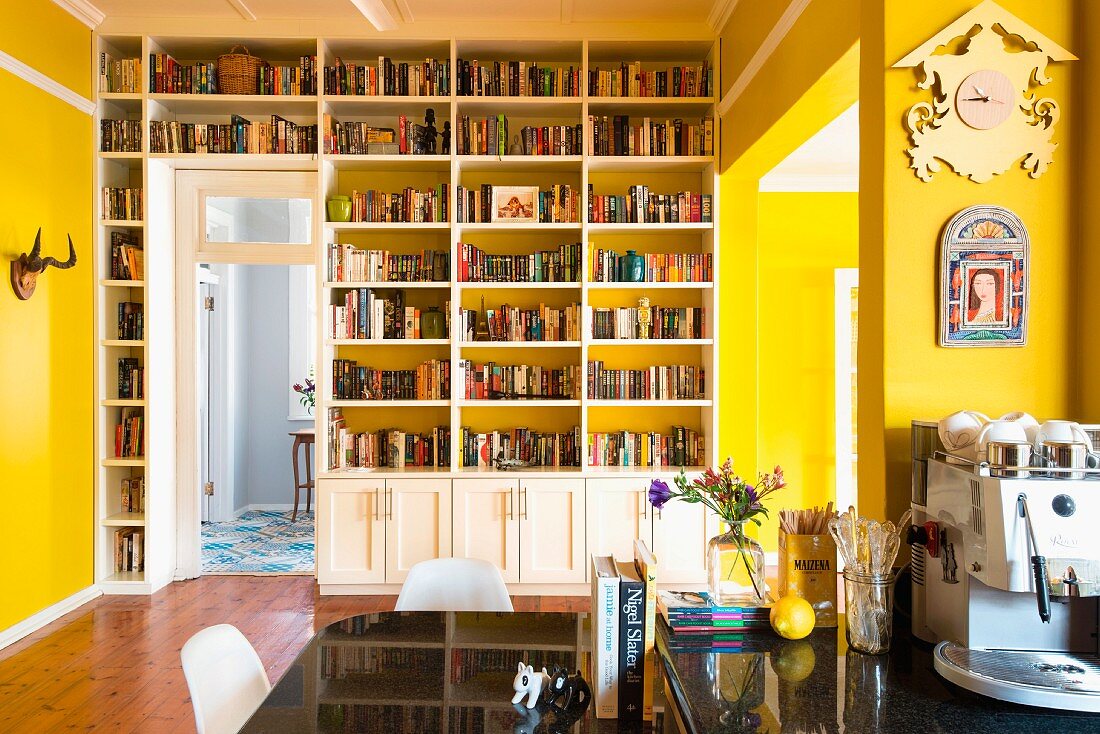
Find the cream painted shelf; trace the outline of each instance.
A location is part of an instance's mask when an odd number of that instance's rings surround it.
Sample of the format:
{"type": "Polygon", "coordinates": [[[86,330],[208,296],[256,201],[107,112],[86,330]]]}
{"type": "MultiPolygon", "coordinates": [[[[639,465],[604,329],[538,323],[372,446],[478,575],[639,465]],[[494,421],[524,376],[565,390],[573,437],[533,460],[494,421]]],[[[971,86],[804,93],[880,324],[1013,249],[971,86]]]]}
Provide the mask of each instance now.
{"type": "Polygon", "coordinates": [[[446,232],[450,230],[451,225],[446,222],[326,222],[325,227],[335,232],[414,232],[433,231],[446,232]]]}
{"type": "Polygon", "coordinates": [[[351,408],[401,408],[424,407],[448,407],[452,402],[446,399],[432,400],[360,400],[332,399],[325,402],[328,407],[351,408]]]}
{"type": "Polygon", "coordinates": [[[314,96],[273,95],[198,94],[152,93],[147,96],[149,102],[159,105],[175,113],[193,115],[197,114],[224,115],[226,124],[230,114],[253,115],[299,115],[316,117],[318,97],[314,96]]]}
{"type": "Polygon", "coordinates": [[[460,399],[458,405],[462,407],[516,408],[561,407],[580,407],[581,403],[580,399],[533,399],[503,399],[499,400],[487,399],[482,400],[470,399],[460,399]]]}
{"type": "Polygon", "coordinates": [[[709,290],[714,289],[714,284],[710,282],[590,282],[584,287],[594,290],[709,290]]]}
{"type": "MultiPolygon", "coordinates": [[[[442,172],[449,172],[454,158],[449,155],[376,155],[324,154],[323,159],[326,164],[331,164],[336,170],[363,171],[442,172]]],[[[331,222],[325,224],[334,225],[341,223],[331,222]]]]}
{"type": "Polygon", "coordinates": [[[702,231],[708,231],[713,229],[713,222],[701,223],[667,222],[665,223],[588,223],[588,230],[590,234],[614,233],[657,234],[702,231]]]}
{"type": "Polygon", "coordinates": [[[149,160],[169,164],[177,168],[204,170],[255,170],[278,171],[309,171],[318,169],[318,157],[314,154],[245,154],[223,153],[150,153],[149,160]]]}
{"type": "Polygon", "coordinates": [[[459,223],[454,226],[464,234],[476,233],[513,232],[519,233],[540,232],[580,232],[583,224],[577,223],[459,223]]]}
{"type": "Polygon", "coordinates": [[[431,107],[437,110],[437,114],[449,109],[452,99],[451,95],[409,95],[405,96],[389,95],[335,95],[325,94],[322,99],[325,104],[338,119],[340,115],[381,114],[394,115],[409,114],[410,110],[431,107]]]}
{"type": "Polygon", "coordinates": [[[577,348],[581,346],[581,341],[498,341],[472,342],[463,341],[458,344],[463,348],[487,348],[491,349],[496,348],[512,349],[527,348],[577,348]]]}
{"type": "Polygon", "coordinates": [[[146,457],[112,457],[101,460],[101,465],[109,467],[137,467],[146,465],[146,457]]]}
{"type": "Polygon", "coordinates": [[[141,280],[123,280],[101,279],[100,284],[105,287],[120,288],[145,288],[145,281],[141,280]]]}
{"type": "Polygon", "coordinates": [[[423,281],[407,282],[384,281],[380,282],[368,281],[324,281],[324,287],[331,290],[373,288],[378,289],[440,289],[444,290],[452,288],[450,281],[442,282],[423,281]]]}
{"type": "Polygon", "coordinates": [[[145,346],[145,341],[143,340],[105,339],[101,341],[101,346],[108,347],[117,347],[140,348],[145,346]]]}
{"type": "Polygon", "coordinates": [[[702,156],[589,156],[588,161],[589,171],[604,172],[638,173],[643,175],[647,173],[695,172],[703,172],[714,165],[714,158],[702,156]]]}
{"type": "Polygon", "coordinates": [[[105,518],[101,522],[102,525],[112,527],[136,527],[145,525],[145,517],[144,513],[136,512],[120,512],[105,518]]]}
{"type": "Polygon", "coordinates": [[[698,407],[712,407],[714,401],[702,399],[677,399],[657,400],[635,399],[586,399],[585,404],[589,407],[671,407],[675,408],[698,407]]]}
{"type": "Polygon", "coordinates": [[[670,346],[680,346],[713,345],[713,339],[706,339],[591,339],[586,343],[591,346],[649,346],[658,347],[667,345],[670,346]]]}
{"type": "Polygon", "coordinates": [[[139,228],[144,227],[144,220],[100,220],[100,224],[106,227],[116,227],[139,228]]]}
{"type": "Polygon", "coordinates": [[[457,155],[456,160],[458,167],[461,171],[505,171],[510,170],[579,172],[581,168],[583,157],[576,155],[506,155],[502,156],[488,155],[457,155]]]}
{"type": "Polygon", "coordinates": [[[442,346],[446,346],[451,344],[449,339],[334,339],[329,339],[325,341],[326,346],[430,346],[435,345],[442,346]]]}
{"type": "Polygon", "coordinates": [[[142,399],[103,399],[100,404],[106,407],[143,407],[146,405],[146,401],[142,399]]]}

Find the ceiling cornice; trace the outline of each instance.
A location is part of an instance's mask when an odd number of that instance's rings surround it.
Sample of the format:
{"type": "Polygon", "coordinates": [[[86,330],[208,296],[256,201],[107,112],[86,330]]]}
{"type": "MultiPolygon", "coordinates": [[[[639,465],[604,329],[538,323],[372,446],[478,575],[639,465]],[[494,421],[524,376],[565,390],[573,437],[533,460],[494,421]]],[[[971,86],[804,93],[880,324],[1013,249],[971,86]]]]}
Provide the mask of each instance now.
{"type": "Polygon", "coordinates": [[[396,30],[398,25],[395,19],[382,0],[350,0],[351,4],[380,32],[396,30]]]}
{"type": "Polygon", "coordinates": [[[251,9],[245,4],[244,0],[227,0],[228,4],[232,6],[244,20],[252,21],[256,21],[257,17],[251,9]]]}
{"type": "Polygon", "coordinates": [[[715,0],[707,19],[707,23],[716,34],[721,32],[731,16],[738,3],[738,0],[715,0]]]}
{"type": "Polygon", "coordinates": [[[717,111],[719,116],[726,114],[785,38],[808,5],[811,0],[792,0],[745,67],[718,104],[717,111]]]}
{"type": "Polygon", "coordinates": [[[59,6],[65,10],[71,15],[89,28],[94,30],[106,17],[105,13],[87,0],[52,0],[59,6]]]}
{"type": "Polygon", "coordinates": [[[395,0],[395,4],[401,16],[402,21],[407,24],[410,24],[414,22],[414,15],[412,10],[407,1],[408,0],[395,0]]]}

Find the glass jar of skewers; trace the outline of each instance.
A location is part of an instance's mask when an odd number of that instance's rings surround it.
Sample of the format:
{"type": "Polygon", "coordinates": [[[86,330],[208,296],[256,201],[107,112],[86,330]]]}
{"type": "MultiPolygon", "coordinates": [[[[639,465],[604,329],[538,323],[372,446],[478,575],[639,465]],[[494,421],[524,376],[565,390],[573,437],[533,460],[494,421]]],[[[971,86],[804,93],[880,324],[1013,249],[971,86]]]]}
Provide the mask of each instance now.
{"type": "Polygon", "coordinates": [[[760,474],[754,486],[733,473],[731,458],[716,471],[711,467],[690,482],[682,469],[675,479],[675,488],[671,488],[661,479],[653,479],[649,491],[649,501],[658,510],[671,498],[690,503],[701,503],[717,514],[729,530],[709,540],[707,558],[707,575],[711,603],[720,606],[730,606],[742,604],[763,604],[767,602],[766,571],[764,552],[760,544],[746,533],[747,523],[762,524],[758,516],[768,517],[768,511],[762,502],[766,497],[785,486],[781,467],[776,466],[772,473],[760,474]]]}

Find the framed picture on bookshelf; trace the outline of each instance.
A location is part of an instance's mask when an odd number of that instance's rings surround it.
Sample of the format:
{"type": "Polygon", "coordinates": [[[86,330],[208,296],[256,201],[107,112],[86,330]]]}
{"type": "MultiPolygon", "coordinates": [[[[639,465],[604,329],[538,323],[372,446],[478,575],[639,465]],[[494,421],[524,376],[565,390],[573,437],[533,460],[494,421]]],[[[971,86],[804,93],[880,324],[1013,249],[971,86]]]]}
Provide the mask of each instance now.
{"type": "Polygon", "coordinates": [[[492,205],[491,222],[537,222],[537,206],[539,190],[537,186],[506,187],[501,186],[494,186],[492,190],[492,205]]]}

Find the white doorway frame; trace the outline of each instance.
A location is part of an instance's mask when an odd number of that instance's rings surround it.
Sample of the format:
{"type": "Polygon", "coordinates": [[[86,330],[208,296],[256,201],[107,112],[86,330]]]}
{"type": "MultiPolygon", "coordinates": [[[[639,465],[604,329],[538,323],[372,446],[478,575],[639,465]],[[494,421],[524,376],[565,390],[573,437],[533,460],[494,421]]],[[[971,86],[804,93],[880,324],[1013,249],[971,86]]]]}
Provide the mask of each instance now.
{"type": "Polygon", "coordinates": [[[199,296],[198,266],[203,263],[246,264],[315,265],[315,255],[321,224],[316,172],[220,171],[178,170],[176,174],[176,322],[177,350],[176,389],[177,428],[176,439],[177,547],[176,580],[201,576],[201,486],[198,456],[197,372],[198,368],[197,327],[199,296]],[[312,203],[311,245],[268,243],[219,243],[207,241],[204,202],[207,196],[227,196],[261,198],[309,198],[312,203]]]}
{"type": "Polygon", "coordinates": [[[852,448],[853,423],[852,418],[852,375],[855,368],[851,353],[852,330],[851,313],[851,291],[858,287],[858,268],[836,268],[834,279],[834,358],[835,396],[834,402],[835,422],[835,465],[836,507],[841,510],[854,506],[858,507],[858,499],[855,487],[852,466],[856,458],[852,448]]]}

